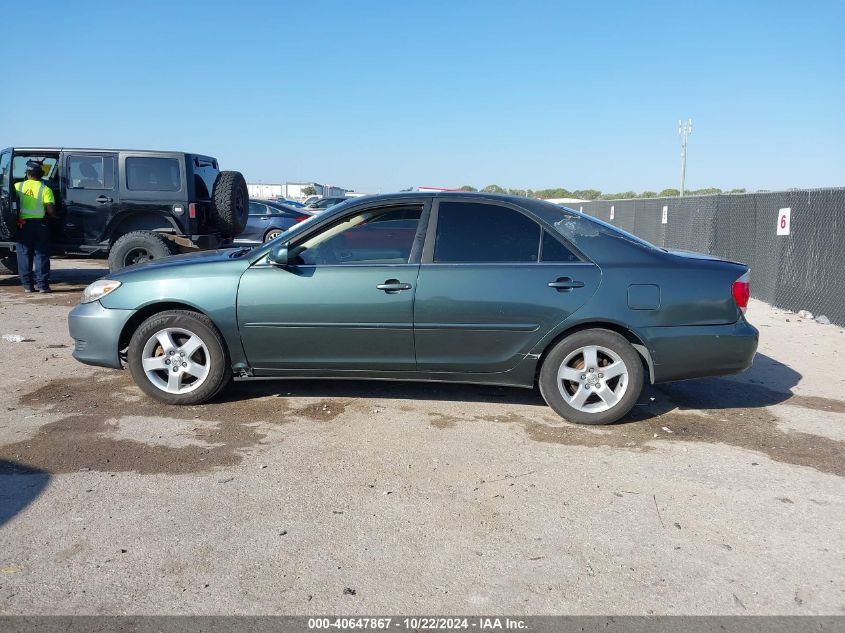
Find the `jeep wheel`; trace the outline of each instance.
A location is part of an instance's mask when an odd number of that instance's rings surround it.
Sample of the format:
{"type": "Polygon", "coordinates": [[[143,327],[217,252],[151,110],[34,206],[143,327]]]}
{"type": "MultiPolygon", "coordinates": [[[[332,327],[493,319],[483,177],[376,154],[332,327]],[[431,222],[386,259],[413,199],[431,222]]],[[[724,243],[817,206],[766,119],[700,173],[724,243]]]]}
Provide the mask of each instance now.
{"type": "Polygon", "coordinates": [[[17,275],[18,271],[17,258],[15,254],[13,254],[6,257],[0,258],[0,274],[17,275]]]}
{"type": "Polygon", "coordinates": [[[233,237],[243,232],[248,220],[249,195],[245,179],[240,172],[230,171],[223,171],[218,175],[213,188],[212,197],[212,211],[213,221],[223,234],[233,237]]]}
{"type": "Polygon", "coordinates": [[[134,231],[121,236],[113,244],[108,255],[109,268],[112,273],[128,266],[146,262],[170,256],[175,254],[175,249],[171,241],[155,233],[146,231],[134,231]]]}

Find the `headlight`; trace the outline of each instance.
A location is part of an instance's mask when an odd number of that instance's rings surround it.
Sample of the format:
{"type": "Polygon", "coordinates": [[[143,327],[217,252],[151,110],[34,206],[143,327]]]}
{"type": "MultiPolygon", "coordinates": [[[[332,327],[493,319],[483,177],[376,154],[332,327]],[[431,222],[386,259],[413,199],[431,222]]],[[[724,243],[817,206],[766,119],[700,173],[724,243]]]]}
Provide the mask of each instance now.
{"type": "Polygon", "coordinates": [[[98,300],[117,289],[122,284],[119,281],[107,279],[102,279],[94,282],[87,287],[83,292],[81,300],[82,304],[93,302],[98,300]]]}

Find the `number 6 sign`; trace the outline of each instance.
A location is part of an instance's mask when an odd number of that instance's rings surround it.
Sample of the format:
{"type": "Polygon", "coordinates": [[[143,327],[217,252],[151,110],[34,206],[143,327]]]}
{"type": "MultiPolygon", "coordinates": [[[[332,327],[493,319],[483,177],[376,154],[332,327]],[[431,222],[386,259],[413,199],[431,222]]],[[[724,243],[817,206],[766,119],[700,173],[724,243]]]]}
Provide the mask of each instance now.
{"type": "Polygon", "coordinates": [[[791,208],[783,208],[779,209],[776,235],[790,235],[790,230],[791,208]]]}

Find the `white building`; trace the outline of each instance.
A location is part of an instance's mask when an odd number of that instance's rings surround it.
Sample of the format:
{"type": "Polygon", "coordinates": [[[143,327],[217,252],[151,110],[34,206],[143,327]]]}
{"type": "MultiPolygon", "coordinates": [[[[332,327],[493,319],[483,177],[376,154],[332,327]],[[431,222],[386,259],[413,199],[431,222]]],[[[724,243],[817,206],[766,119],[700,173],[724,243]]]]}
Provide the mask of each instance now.
{"type": "Polygon", "coordinates": [[[304,190],[310,187],[313,188],[317,195],[324,197],[338,197],[345,196],[349,190],[339,187],[331,185],[312,182],[286,182],[282,187],[282,196],[289,199],[296,200],[302,200],[306,198],[308,194],[304,194],[304,190]]]}
{"type": "Polygon", "coordinates": [[[283,197],[283,189],[284,185],[280,184],[266,183],[247,183],[247,186],[250,198],[265,199],[269,199],[283,197]]]}
{"type": "Polygon", "coordinates": [[[265,183],[247,183],[250,198],[264,199],[283,198],[295,200],[303,200],[308,196],[302,192],[309,187],[313,188],[317,195],[324,197],[341,197],[346,195],[348,190],[335,186],[313,182],[287,182],[283,184],[265,183]]]}

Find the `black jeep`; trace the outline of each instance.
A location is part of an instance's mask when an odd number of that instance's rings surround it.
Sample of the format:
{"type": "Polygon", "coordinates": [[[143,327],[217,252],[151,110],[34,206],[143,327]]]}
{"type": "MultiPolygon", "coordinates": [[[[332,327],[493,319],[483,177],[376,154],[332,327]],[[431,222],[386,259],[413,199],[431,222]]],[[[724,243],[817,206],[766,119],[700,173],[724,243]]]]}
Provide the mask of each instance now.
{"type": "Polygon", "coordinates": [[[52,148],[10,148],[0,151],[0,263],[14,275],[17,270],[14,236],[17,230],[18,202],[14,184],[25,179],[26,161],[35,160],[43,163],[44,181],[55,193],[57,218],[50,223],[53,254],[77,254],[108,257],[110,270],[114,271],[129,265],[184,252],[227,247],[244,228],[248,218],[248,194],[245,181],[240,172],[220,171],[216,158],[181,152],[52,148]]]}

